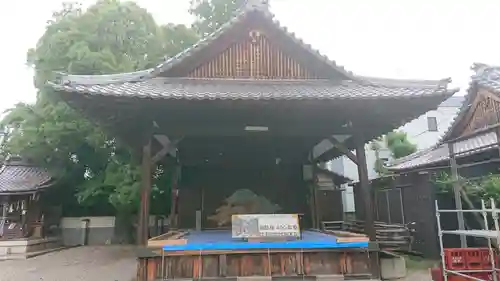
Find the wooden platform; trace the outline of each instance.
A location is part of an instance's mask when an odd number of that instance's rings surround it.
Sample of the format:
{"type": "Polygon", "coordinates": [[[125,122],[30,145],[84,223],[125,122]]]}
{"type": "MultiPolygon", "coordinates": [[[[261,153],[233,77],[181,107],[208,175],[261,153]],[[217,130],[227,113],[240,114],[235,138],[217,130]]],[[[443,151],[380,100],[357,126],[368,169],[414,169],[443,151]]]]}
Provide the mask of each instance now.
{"type": "MultiPolygon", "coordinates": [[[[147,248],[138,249],[138,280],[189,279],[204,279],[217,278],[217,280],[232,279],[236,277],[300,277],[316,278],[314,276],[322,276],[351,277],[362,280],[373,278],[370,257],[378,257],[378,247],[374,244],[366,243],[367,239],[362,235],[344,232],[331,235],[331,239],[335,239],[342,243],[363,242],[367,247],[310,248],[301,249],[271,248],[236,249],[226,250],[176,250],[175,246],[190,244],[189,231],[173,231],[150,239],[147,248]],[[162,249],[165,245],[172,246],[170,251],[162,249]]],[[[323,237],[324,233],[316,231],[311,231],[322,235],[310,235],[310,237],[323,237]]],[[[206,236],[215,237],[213,233],[206,232],[206,236]]],[[[211,239],[199,237],[195,239],[211,239]]]]}

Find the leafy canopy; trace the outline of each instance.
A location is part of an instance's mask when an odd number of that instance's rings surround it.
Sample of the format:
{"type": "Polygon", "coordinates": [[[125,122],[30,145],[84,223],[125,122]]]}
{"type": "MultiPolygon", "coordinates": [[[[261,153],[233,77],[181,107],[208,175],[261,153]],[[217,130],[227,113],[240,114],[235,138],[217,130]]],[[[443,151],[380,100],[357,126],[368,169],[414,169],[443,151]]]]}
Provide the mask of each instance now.
{"type": "Polygon", "coordinates": [[[191,0],[189,12],[197,18],[193,24],[193,27],[201,36],[205,36],[217,30],[220,26],[229,21],[234,14],[247,0],[191,0]]]}
{"type": "MultiPolygon", "coordinates": [[[[139,195],[140,173],[138,161],[133,157],[129,148],[121,145],[111,136],[102,131],[100,127],[91,123],[59,99],[46,83],[55,78],[54,72],[64,72],[74,74],[106,74],[135,71],[152,67],[167,57],[173,56],[197,42],[199,38],[212,32],[229,20],[245,0],[192,0],[189,12],[197,18],[192,27],[174,24],[158,25],[150,13],[133,2],[114,0],[100,0],[84,11],[79,3],[71,2],[64,3],[59,11],[54,12],[35,48],[28,50],[27,63],[35,70],[34,83],[38,93],[35,104],[18,104],[8,111],[0,123],[2,128],[9,131],[9,137],[2,145],[4,155],[20,155],[31,160],[36,164],[48,168],[59,180],[58,202],[63,202],[66,209],[76,213],[78,208],[98,212],[94,206],[110,205],[113,209],[130,213],[137,210],[139,195]]],[[[168,214],[171,175],[159,166],[154,174],[152,209],[154,213],[168,214]]]]}
{"type": "MultiPolygon", "coordinates": [[[[157,25],[151,14],[133,2],[121,2],[117,0],[101,0],[84,11],[78,3],[65,3],[59,11],[54,12],[35,48],[28,50],[27,62],[35,71],[34,83],[37,90],[37,101],[33,104],[18,104],[7,112],[1,123],[2,127],[9,128],[10,134],[3,147],[5,153],[13,155],[22,155],[37,164],[48,168],[59,180],[60,185],[67,189],[74,188],[73,194],[81,204],[92,206],[103,198],[116,209],[135,210],[138,203],[140,176],[137,160],[132,157],[131,151],[117,143],[113,137],[104,133],[99,126],[91,123],[59,99],[46,83],[54,78],[54,72],[65,72],[73,74],[105,74],[127,72],[144,69],[155,65],[162,60],[164,56],[172,56],[196,42],[199,37],[191,28],[181,25],[170,24],[163,26],[157,25]]],[[[166,184],[161,172],[155,174],[157,179],[154,190],[159,194],[170,194],[164,190],[166,184]]]]}
{"type": "Polygon", "coordinates": [[[392,158],[395,159],[401,158],[409,155],[417,151],[417,146],[409,141],[406,133],[401,131],[393,131],[382,137],[377,138],[370,143],[370,149],[374,151],[376,159],[374,164],[375,170],[379,175],[387,175],[389,172],[385,166],[384,160],[380,158],[380,152],[384,145],[391,153],[392,158]]]}
{"type": "Polygon", "coordinates": [[[409,141],[406,133],[401,131],[394,131],[387,134],[384,139],[387,147],[391,152],[393,158],[396,159],[404,157],[409,155],[417,151],[417,146],[409,141]]]}

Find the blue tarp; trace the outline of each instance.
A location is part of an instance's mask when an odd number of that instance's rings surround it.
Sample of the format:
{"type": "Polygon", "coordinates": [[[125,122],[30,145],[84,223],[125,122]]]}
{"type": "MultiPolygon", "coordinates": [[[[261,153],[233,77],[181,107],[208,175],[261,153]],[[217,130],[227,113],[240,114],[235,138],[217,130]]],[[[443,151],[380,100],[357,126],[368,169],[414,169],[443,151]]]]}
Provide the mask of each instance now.
{"type": "Polygon", "coordinates": [[[185,238],[188,242],[184,245],[169,245],[162,247],[166,251],[202,251],[225,250],[238,250],[261,249],[298,249],[353,248],[368,248],[368,242],[344,242],[338,243],[335,236],[313,231],[303,231],[301,240],[270,242],[248,242],[241,240],[232,239],[230,230],[213,230],[209,231],[195,231],[189,232],[185,238]]]}

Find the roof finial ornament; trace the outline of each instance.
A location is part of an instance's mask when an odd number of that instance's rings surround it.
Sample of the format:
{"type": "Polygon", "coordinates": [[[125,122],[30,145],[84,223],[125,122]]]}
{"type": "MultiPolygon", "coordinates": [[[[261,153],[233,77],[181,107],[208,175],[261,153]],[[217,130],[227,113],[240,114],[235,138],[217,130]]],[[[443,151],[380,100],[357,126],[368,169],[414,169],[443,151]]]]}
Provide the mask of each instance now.
{"type": "Polygon", "coordinates": [[[475,76],[478,77],[483,77],[483,79],[492,80],[496,81],[500,80],[500,67],[491,66],[486,64],[480,63],[474,63],[472,67],[472,70],[476,72],[475,76]]]}
{"type": "Polygon", "coordinates": [[[245,2],[244,7],[247,9],[268,9],[269,7],[269,0],[245,0],[245,2]]]}

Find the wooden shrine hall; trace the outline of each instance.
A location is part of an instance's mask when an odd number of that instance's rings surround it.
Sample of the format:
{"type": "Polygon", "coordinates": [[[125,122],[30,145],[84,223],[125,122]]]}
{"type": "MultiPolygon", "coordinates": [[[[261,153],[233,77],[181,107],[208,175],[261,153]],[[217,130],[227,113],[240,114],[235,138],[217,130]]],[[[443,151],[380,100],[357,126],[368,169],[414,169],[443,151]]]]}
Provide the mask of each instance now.
{"type": "Polygon", "coordinates": [[[12,240],[30,238],[43,238],[48,234],[44,231],[42,207],[39,199],[42,192],[53,184],[54,180],[47,170],[33,165],[19,158],[13,157],[5,162],[0,168],[0,203],[2,207],[0,211],[0,240],[12,240]]]}
{"type": "MultiPolygon", "coordinates": [[[[302,214],[301,229],[313,227],[310,188],[315,184],[310,173],[317,164],[344,155],[357,164],[365,208],[372,209],[364,146],[369,141],[436,107],[456,91],[447,88],[449,80],[423,81],[385,79],[357,76],[322,55],[275,21],[266,1],[247,1],[228,23],[193,46],[150,69],[129,73],[102,75],[64,75],[51,84],[67,103],[142,154],[142,198],[139,216],[138,242],[145,250],[139,250],[138,280],[189,278],[232,278],[238,276],[308,276],[331,275],[378,277],[378,255],[372,213],[366,212],[366,232],[372,241],[364,246],[310,247],[299,241],[278,244],[264,243],[267,248],[236,249],[201,250],[203,245],[216,245],[219,240],[231,240],[231,232],[221,233],[230,222],[232,213],[302,214]],[[147,231],[152,172],[160,161],[176,171],[171,215],[171,227],[182,229],[175,234],[179,248],[147,247],[149,235],[147,231]],[[319,153],[312,153],[314,147],[327,138],[333,147],[319,153]],[[244,212],[234,205],[253,197],[244,212]],[[215,238],[202,245],[203,233],[215,238]]],[[[322,233],[308,230],[303,238],[325,240],[322,233]]]]}
{"type": "Polygon", "coordinates": [[[56,181],[45,168],[38,167],[19,157],[12,156],[3,162],[0,169],[0,260],[21,259],[49,252],[61,247],[61,240],[58,226],[60,218],[47,199],[56,181]]]}

